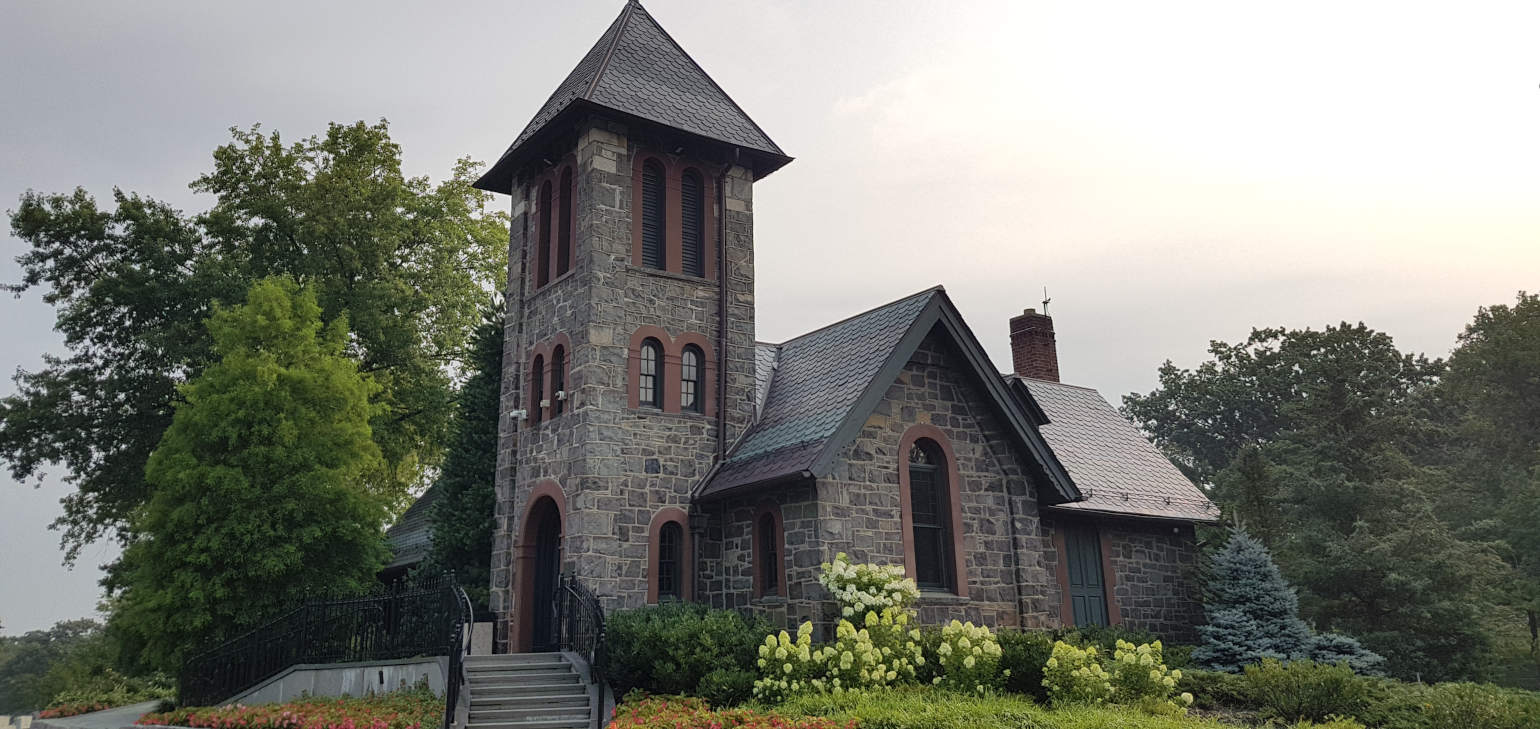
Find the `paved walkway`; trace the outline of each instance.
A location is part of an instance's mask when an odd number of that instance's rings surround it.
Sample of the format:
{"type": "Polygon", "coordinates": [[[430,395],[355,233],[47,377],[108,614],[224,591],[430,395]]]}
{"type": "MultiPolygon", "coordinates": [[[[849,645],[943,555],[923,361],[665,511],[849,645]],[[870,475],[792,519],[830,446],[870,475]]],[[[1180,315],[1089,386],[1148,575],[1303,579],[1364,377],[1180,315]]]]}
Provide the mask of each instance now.
{"type": "Polygon", "coordinates": [[[160,701],[150,701],[137,704],[101,711],[54,719],[34,721],[33,729],[120,729],[133,726],[135,721],[144,714],[156,710],[160,701]]]}

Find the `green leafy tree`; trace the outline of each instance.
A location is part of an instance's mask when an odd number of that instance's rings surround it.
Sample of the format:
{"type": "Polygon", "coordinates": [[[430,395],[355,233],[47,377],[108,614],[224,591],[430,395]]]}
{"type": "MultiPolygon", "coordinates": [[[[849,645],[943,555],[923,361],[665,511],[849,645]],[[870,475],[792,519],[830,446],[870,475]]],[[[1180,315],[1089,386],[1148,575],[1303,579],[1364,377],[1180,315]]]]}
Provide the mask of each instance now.
{"type": "Polygon", "coordinates": [[[1458,339],[1441,392],[1452,416],[1451,446],[1441,464],[1449,474],[1439,502],[1441,513],[1465,534],[1495,542],[1514,571],[1515,579],[1505,582],[1503,600],[1523,612],[1529,633],[1531,652],[1540,655],[1540,296],[1520,292],[1514,304],[1482,307],[1458,339]]]}
{"type": "Polygon", "coordinates": [[[1437,450],[1443,431],[1436,421],[1436,388],[1444,363],[1400,352],[1388,336],[1359,325],[1344,324],[1320,330],[1261,329],[1239,344],[1211,343],[1212,359],[1191,370],[1163,365],[1157,391],[1124,397],[1125,412],[1139,422],[1172,459],[1207,486],[1232,522],[1260,525],[1285,576],[1298,588],[1302,616],[1318,627],[1353,635],[1387,659],[1387,670],[1396,675],[1440,679],[1479,674],[1490,640],[1481,620],[1489,586],[1502,569],[1486,545],[1458,538],[1438,517],[1429,494],[1437,492],[1442,475],[1421,463],[1426,454],[1437,450]]]}
{"type": "Polygon", "coordinates": [[[496,301],[483,312],[484,319],[472,335],[471,372],[459,390],[451,442],[435,487],[440,492],[430,511],[432,538],[429,556],[421,568],[436,573],[452,571],[480,614],[488,609],[493,532],[495,524],[496,499],[494,484],[501,390],[504,331],[502,302],[496,301]]]}
{"type": "Polygon", "coordinates": [[[73,488],[59,521],[68,561],[85,545],[115,531],[124,543],[136,539],[129,518],[152,494],[144,469],[180,401],[179,386],[208,367],[215,355],[204,323],[215,303],[238,304],[255,281],[274,274],[290,275],[311,287],[327,320],[346,314],[351,327],[349,351],[379,385],[370,426],[386,465],[370,476],[372,486],[400,505],[411,487],[441,457],[451,411],[452,375],[461,362],[481,304],[505,270],[507,217],[487,208],[492,196],[472,188],[477,165],[462,159],[439,184],[401,173],[401,150],[381,123],[331,124],[323,134],[285,144],[277,133],[234,130],[231,142],[214,150],[212,170],[191,185],[213,197],[209,211],[193,216],[141,195],[115,191],[112,206],[103,206],[80,188],[69,194],[26,193],[11,216],[12,233],[30,247],[18,258],[23,278],[7,288],[18,294],[37,288],[54,308],[68,354],[47,357],[41,370],[16,374],[16,393],[0,401],[0,455],[16,479],[36,478],[51,464],[60,464],[73,488]]]}
{"type": "Polygon", "coordinates": [[[68,687],[66,680],[73,672],[62,669],[68,664],[90,663],[89,657],[100,655],[104,649],[101,639],[101,625],[92,619],[60,621],[47,630],[31,631],[19,636],[0,638],[0,714],[14,714],[34,711],[46,707],[56,693],[68,687]]]}
{"type": "Polygon", "coordinates": [[[309,593],[357,590],[371,583],[386,555],[380,528],[387,515],[383,498],[367,487],[372,474],[384,465],[370,431],[371,395],[377,387],[345,353],[350,333],[341,317],[323,326],[315,293],[285,277],[255,283],[244,305],[217,309],[207,324],[218,359],[181,390],[185,400],[150,459],[146,475],[154,494],[133,522],[136,538],[123,555],[124,588],[112,622],[147,666],[173,671],[189,650],[210,641],[228,638],[257,624],[309,593]]]}

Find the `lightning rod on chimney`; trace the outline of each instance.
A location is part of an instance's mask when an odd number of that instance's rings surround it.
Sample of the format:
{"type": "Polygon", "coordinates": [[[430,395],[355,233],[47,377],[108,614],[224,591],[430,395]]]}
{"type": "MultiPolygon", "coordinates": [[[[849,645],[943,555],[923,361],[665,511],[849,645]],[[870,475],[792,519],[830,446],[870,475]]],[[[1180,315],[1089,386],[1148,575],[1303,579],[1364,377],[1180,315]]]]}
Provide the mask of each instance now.
{"type": "Polygon", "coordinates": [[[1052,299],[1048,295],[1046,285],[1043,288],[1044,299],[1042,301],[1043,313],[1046,317],[1049,313],[1048,306],[1052,299]]]}

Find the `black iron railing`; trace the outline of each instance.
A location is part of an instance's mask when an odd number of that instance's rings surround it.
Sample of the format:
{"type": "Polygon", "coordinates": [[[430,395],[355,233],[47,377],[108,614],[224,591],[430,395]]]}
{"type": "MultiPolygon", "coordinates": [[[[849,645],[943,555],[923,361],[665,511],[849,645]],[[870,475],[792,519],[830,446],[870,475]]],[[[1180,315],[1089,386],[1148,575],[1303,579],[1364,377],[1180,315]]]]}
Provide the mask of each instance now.
{"type": "MultiPolygon", "coordinates": [[[[450,655],[452,664],[463,649],[470,618],[468,600],[452,578],[446,576],[395,584],[356,596],[313,599],[247,633],[190,658],[184,664],[179,683],[179,701],[184,705],[208,705],[229,699],[295,665],[342,663],[450,655]]],[[[458,692],[458,666],[453,666],[445,684],[458,692]]]]}
{"type": "Polygon", "coordinates": [[[602,684],[605,655],[605,615],[599,600],[574,574],[563,574],[555,597],[554,634],[561,649],[577,653],[588,662],[591,683],[602,684]]]}
{"type": "Polygon", "coordinates": [[[471,630],[474,623],[474,612],[472,604],[464,590],[451,579],[449,581],[456,596],[460,617],[454,629],[449,656],[445,696],[446,710],[444,728],[449,729],[454,726],[460,693],[467,680],[464,664],[465,656],[469,656],[472,641],[471,630]]]}

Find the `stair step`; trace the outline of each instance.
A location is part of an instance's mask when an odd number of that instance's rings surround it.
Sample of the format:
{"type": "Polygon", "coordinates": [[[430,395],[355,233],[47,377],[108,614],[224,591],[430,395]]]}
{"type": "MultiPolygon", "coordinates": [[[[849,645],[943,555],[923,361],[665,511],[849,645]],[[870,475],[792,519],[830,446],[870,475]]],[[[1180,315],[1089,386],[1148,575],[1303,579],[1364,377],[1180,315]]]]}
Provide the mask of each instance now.
{"type": "Polygon", "coordinates": [[[471,711],[515,709],[541,705],[588,705],[589,695],[585,688],[580,692],[571,692],[563,694],[533,694],[504,698],[490,698],[479,696],[472,696],[471,711]]]}
{"type": "Polygon", "coordinates": [[[543,653],[520,653],[465,656],[464,660],[467,665],[490,663],[502,664],[507,663],[534,662],[545,662],[557,660],[566,660],[562,654],[553,652],[543,653]]]}
{"type": "Polygon", "coordinates": [[[549,660],[545,661],[526,661],[491,663],[493,662],[469,664],[465,666],[466,670],[471,673],[494,671],[527,671],[556,668],[567,668],[572,665],[564,660],[549,660]]]}
{"type": "Polygon", "coordinates": [[[477,686],[472,695],[473,701],[503,701],[531,696],[576,695],[587,695],[587,686],[575,680],[559,683],[540,683],[518,684],[503,686],[477,686]]]}
{"type": "Polygon", "coordinates": [[[590,719],[587,715],[581,717],[552,719],[535,719],[519,721],[473,722],[466,723],[467,729],[583,729],[588,726],[590,719]]]}
{"type": "Polygon", "coordinates": [[[563,679],[567,676],[574,676],[578,675],[569,665],[558,669],[554,668],[538,671],[522,671],[472,672],[467,674],[470,681],[474,683],[485,683],[497,680],[519,682],[527,682],[535,680],[554,679],[563,679]]]}
{"type": "Polygon", "coordinates": [[[479,710],[473,707],[470,712],[469,717],[471,723],[492,723],[506,721],[516,721],[538,719],[589,718],[589,706],[585,703],[577,706],[556,706],[513,709],[479,710]]]}

